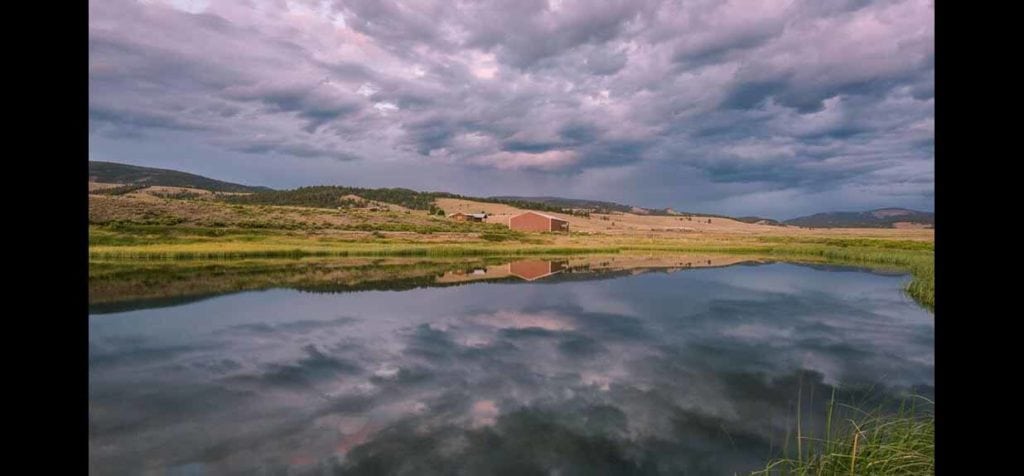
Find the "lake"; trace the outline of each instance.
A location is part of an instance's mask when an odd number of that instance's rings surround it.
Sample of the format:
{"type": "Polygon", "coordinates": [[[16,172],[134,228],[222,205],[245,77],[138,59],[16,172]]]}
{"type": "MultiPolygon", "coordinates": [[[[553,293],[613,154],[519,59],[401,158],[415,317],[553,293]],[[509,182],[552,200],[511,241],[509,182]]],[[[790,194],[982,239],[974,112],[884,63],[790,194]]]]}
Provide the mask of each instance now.
{"type": "Polygon", "coordinates": [[[89,346],[90,474],[709,474],[743,474],[760,468],[787,445],[799,409],[805,433],[817,430],[833,389],[840,400],[888,405],[909,394],[932,396],[934,381],[934,319],[901,292],[908,276],[846,268],[775,263],[713,262],[702,258],[659,266],[576,266],[573,261],[533,259],[446,267],[391,285],[380,277],[370,286],[329,278],[335,286],[268,282],[249,290],[189,288],[190,295],[155,298],[131,285],[135,297],[119,302],[109,296],[91,308],[89,346]]]}

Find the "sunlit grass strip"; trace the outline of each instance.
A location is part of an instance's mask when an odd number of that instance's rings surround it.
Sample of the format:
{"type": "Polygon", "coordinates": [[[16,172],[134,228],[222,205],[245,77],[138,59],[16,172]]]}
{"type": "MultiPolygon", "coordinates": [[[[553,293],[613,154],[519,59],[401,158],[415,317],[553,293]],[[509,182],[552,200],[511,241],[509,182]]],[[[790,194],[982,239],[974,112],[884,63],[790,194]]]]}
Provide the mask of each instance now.
{"type": "Polygon", "coordinates": [[[797,455],[789,455],[770,461],[763,470],[755,471],[753,475],[929,475],[934,474],[934,415],[932,411],[932,402],[921,397],[916,397],[904,402],[895,414],[879,411],[865,411],[847,406],[835,404],[834,395],[827,408],[825,433],[821,438],[804,436],[799,442],[797,455]],[[852,415],[848,418],[838,418],[837,407],[843,407],[852,415]]]}
{"type": "MultiPolygon", "coordinates": [[[[360,238],[277,233],[237,234],[221,236],[203,228],[195,233],[210,233],[200,236],[187,235],[189,229],[173,230],[181,235],[168,242],[162,236],[149,236],[134,228],[130,234],[95,228],[89,230],[94,241],[90,249],[90,259],[99,259],[215,259],[392,256],[427,257],[561,255],[618,253],[625,252],[710,253],[740,255],[796,262],[816,262],[907,270],[912,275],[905,292],[928,310],[934,309],[934,263],[933,242],[927,241],[829,237],[713,237],[679,240],[647,239],[639,237],[587,236],[569,243],[522,242],[498,240],[424,242],[406,237],[366,237],[360,238]]],[[[156,231],[170,233],[169,229],[160,228],[156,231]]],[[[541,240],[547,237],[531,238],[541,240]]]]}
{"type": "Polygon", "coordinates": [[[209,249],[181,250],[107,249],[89,252],[91,260],[131,259],[150,260],[181,259],[281,258],[322,257],[370,257],[374,256],[387,257],[434,257],[556,255],[593,254],[618,254],[622,249],[615,247],[528,247],[522,248],[455,246],[424,246],[414,247],[386,246],[376,247],[337,249],[314,249],[304,248],[282,249],[256,249],[244,250],[236,249],[214,250],[209,249]]]}

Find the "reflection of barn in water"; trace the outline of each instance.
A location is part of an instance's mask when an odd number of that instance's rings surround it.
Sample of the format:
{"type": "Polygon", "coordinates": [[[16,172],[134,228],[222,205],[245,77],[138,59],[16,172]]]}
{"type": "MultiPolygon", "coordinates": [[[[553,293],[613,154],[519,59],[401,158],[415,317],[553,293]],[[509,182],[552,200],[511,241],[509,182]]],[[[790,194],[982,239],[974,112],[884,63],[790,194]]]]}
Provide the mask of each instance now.
{"type": "Polygon", "coordinates": [[[567,269],[567,261],[521,260],[508,264],[509,274],[528,281],[532,281],[550,276],[561,272],[567,269]]]}

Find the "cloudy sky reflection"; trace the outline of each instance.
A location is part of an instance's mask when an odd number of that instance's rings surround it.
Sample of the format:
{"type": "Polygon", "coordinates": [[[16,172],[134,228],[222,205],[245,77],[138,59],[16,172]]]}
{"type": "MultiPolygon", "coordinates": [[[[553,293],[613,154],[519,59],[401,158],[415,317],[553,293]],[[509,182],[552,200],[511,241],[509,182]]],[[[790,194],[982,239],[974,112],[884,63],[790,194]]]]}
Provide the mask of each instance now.
{"type": "Polygon", "coordinates": [[[175,307],[90,317],[90,449],[93,474],[136,474],[149,468],[237,475],[260,470],[352,474],[406,473],[523,474],[559,470],[564,474],[590,474],[598,468],[618,473],[730,474],[755,468],[780,442],[791,422],[798,388],[822,401],[835,383],[842,389],[872,386],[875,395],[929,388],[933,381],[933,319],[900,294],[901,277],[774,264],[641,275],[610,280],[519,284],[484,284],[394,292],[319,294],[287,290],[241,293],[175,307]]]}

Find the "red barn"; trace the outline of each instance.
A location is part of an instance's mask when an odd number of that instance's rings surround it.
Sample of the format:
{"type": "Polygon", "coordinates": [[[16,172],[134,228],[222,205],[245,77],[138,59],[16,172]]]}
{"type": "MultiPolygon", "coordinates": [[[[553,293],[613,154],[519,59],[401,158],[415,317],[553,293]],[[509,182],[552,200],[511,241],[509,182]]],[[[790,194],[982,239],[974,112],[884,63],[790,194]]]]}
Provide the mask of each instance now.
{"type": "Polygon", "coordinates": [[[522,231],[538,231],[542,232],[551,231],[569,231],[569,222],[556,217],[531,211],[510,217],[509,224],[510,229],[522,231]]]}

